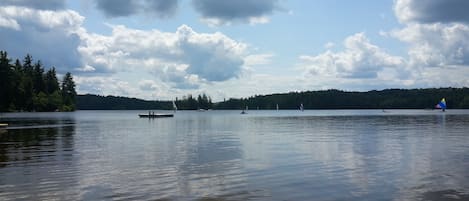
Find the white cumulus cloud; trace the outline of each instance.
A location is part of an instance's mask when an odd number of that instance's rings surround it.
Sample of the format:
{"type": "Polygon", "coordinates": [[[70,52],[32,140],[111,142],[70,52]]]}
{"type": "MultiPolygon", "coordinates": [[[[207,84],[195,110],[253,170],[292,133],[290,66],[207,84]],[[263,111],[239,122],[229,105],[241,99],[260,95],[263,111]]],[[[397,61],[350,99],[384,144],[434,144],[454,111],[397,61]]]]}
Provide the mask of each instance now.
{"type": "Polygon", "coordinates": [[[344,42],[344,50],[337,51],[328,50],[317,55],[306,55],[300,56],[301,66],[306,72],[305,82],[316,88],[325,87],[352,89],[370,89],[396,87],[461,87],[468,86],[469,66],[469,15],[466,10],[469,6],[469,2],[464,0],[449,1],[445,0],[395,0],[394,5],[395,15],[403,27],[386,32],[381,30],[379,35],[385,37],[392,37],[407,44],[407,56],[395,56],[386,52],[383,48],[371,43],[363,33],[359,33],[346,38],[344,42]]]}
{"type": "Polygon", "coordinates": [[[466,11],[469,9],[469,1],[461,0],[453,0],[449,1],[445,0],[395,0],[394,10],[397,17],[405,26],[404,28],[391,31],[389,35],[409,44],[410,47],[408,52],[410,63],[414,68],[437,67],[460,66],[469,66],[469,12],[466,11]]]}
{"type": "Polygon", "coordinates": [[[75,11],[64,9],[37,9],[33,7],[15,6],[0,6],[0,40],[1,48],[9,53],[9,57],[22,59],[26,54],[31,54],[35,60],[41,60],[45,67],[56,67],[59,73],[70,71],[76,76],[81,92],[104,94],[142,94],[149,89],[156,90],[183,89],[195,89],[215,83],[238,78],[245,69],[245,58],[250,55],[247,44],[235,40],[219,32],[209,33],[199,33],[186,25],[182,25],[173,32],[163,32],[157,29],[149,30],[132,29],[122,25],[106,25],[113,29],[111,33],[106,35],[89,32],[83,25],[85,18],[75,11]],[[123,74],[142,75],[135,83],[122,77],[123,74]],[[149,84],[148,80],[155,80],[155,84],[149,84]],[[156,85],[164,88],[157,89],[156,85]],[[144,80],[140,84],[138,80],[144,80]]]}
{"type": "Polygon", "coordinates": [[[210,82],[225,81],[229,79],[238,77],[243,69],[244,58],[247,54],[247,45],[232,39],[219,32],[213,33],[197,33],[193,29],[186,25],[180,26],[174,33],[168,32],[162,32],[158,30],[141,30],[131,29],[121,25],[116,26],[112,26],[112,34],[108,36],[93,34],[84,37],[83,44],[79,49],[88,65],[92,66],[97,72],[136,71],[144,71],[151,72],[159,78],[174,83],[174,87],[196,88],[198,84],[205,82],[210,82]]]}
{"type": "Polygon", "coordinates": [[[456,65],[469,65],[469,26],[458,23],[445,24],[439,23],[432,24],[411,24],[402,29],[391,32],[391,35],[398,39],[407,43],[411,46],[408,51],[410,60],[412,66],[423,67],[432,67],[456,65]]]}
{"type": "Polygon", "coordinates": [[[65,70],[69,71],[75,68],[82,66],[81,60],[77,48],[80,44],[80,38],[79,34],[84,30],[81,28],[84,18],[75,11],[67,10],[61,10],[57,11],[51,10],[39,10],[26,7],[16,6],[4,6],[0,8],[0,42],[2,50],[7,51],[12,58],[23,58],[26,54],[30,54],[39,59],[47,66],[55,66],[59,70],[65,70]]]}
{"type": "Polygon", "coordinates": [[[345,39],[344,44],[345,49],[339,52],[335,52],[328,50],[325,52],[318,55],[309,56],[307,55],[300,56],[303,66],[308,74],[312,75],[336,77],[341,78],[376,78],[381,71],[386,68],[390,68],[395,69],[400,67],[405,64],[403,58],[391,55],[387,53],[382,49],[377,46],[372,44],[367,38],[364,33],[358,33],[345,39]]]}

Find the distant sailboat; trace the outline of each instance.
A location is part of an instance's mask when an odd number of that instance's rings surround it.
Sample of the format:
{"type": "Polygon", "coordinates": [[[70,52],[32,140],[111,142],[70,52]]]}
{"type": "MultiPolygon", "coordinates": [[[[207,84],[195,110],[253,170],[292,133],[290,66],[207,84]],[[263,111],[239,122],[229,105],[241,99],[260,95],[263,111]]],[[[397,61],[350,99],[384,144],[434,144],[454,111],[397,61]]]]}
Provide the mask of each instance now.
{"type": "Polygon", "coordinates": [[[175,112],[177,111],[177,107],[174,101],[172,101],[174,113],[175,112]]]}
{"type": "Polygon", "coordinates": [[[278,112],[279,108],[279,105],[277,103],[276,105],[276,109],[278,112]]]}
{"type": "Polygon", "coordinates": [[[242,110],[241,114],[247,114],[248,109],[248,105],[247,107],[246,105],[245,110],[242,110]]]}
{"type": "Polygon", "coordinates": [[[436,105],[435,104],[435,108],[441,109],[443,112],[445,111],[447,107],[446,103],[445,98],[442,98],[440,102],[436,105]]]}
{"type": "Polygon", "coordinates": [[[300,105],[300,109],[299,107],[300,111],[304,111],[304,107],[302,102],[300,105]]]}

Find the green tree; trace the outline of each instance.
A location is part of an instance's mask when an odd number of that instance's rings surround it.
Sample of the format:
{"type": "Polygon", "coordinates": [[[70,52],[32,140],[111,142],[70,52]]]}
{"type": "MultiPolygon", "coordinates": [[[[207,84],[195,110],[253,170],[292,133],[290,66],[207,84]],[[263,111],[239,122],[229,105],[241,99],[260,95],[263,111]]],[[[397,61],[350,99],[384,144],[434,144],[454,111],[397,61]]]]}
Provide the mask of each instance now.
{"type": "Polygon", "coordinates": [[[62,83],[62,95],[63,105],[64,103],[62,110],[65,111],[71,111],[75,110],[76,103],[75,102],[75,98],[77,94],[75,90],[75,84],[73,80],[73,78],[70,72],[67,72],[64,77],[62,83]]]}
{"type": "Polygon", "coordinates": [[[49,94],[47,98],[48,98],[47,103],[46,110],[49,111],[55,111],[59,110],[62,105],[62,98],[59,91],[58,90],[50,94],[49,94]]]}
{"type": "Polygon", "coordinates": [[[197,104],[198,102],[197,106],[198,104],[198,109],[205,109],[203,102],[202,96],[199,94],[197,98],[197,104]]]}
{"type": "Polygon", "coordinates": [[[31,55],[27,54],[24,58],[23,63],[16,59],[14,65],[10,65],[10,60],[6,51],[0,51],[0,111],[54,111],[58,109],[75,110],[75,96],[76,98],[75,84],[71,74],[67,73],[62,84],[63,91],[59,86],[59,82],[57,78],[55,68],[50,69],[46,72],[40,60],[33,64],[33,60],[31,55]]]}
{"type": "Polygon", "coordinates": [[[47,71],[45,77],[45,91],[47,94],[51,94],[55,92],[60,90],[59,86],[59,82],[56,76],[56,72],[54,67],[53,67],[47,71]]]}
{"type": "Polygon", "coordinates": [[[24,110],[25,106],[25,90],[23,80],[24,80],[23,69],[22,65],[19,59],[16,59],[15,63],[13,67],[13,73],[11,83],[12,81],[12,90],[13,98],[12,103],[14,103],[14,108],[11,108],[12,111],[19,110],[24,110]]]}
{"type": "Polygon", "coordinates": [[[0,51],[0,103],[0,111],[7,111],[9,107],[11,100],[11,96],[10,92],[11,84],[10,85],[11,73],[10,60],[6,51],[0,51]]]}
{"type": "Polygon", "coordinates": [[[33,102],[35,111],[39,111],[39,112],[43,111],[47,111],[48,98],[46,94],[43,92],[39,92],[38,94],[33,97],[33,102]]]}
{"type": "Polygon", "coordinates": [[[32,78],[27,76],[24,76],[23,78],[24,96],[24,107],[23,109],[27,111],[33,111],[34,109],[33,96],[34,98],[33,83],[32,78]]]}
{"type": "Polygon", "coordinates": [[[40,60],[38,60],[34,66],[33,75],[33,84],[34,92],[35,94],[39,94],[41,92],[45,92],[45,87],[44,78],[43,73],[44,75],[44,70],[42,66],[42,64],[40,60]]]}
{"type": "Polygon", "coordinates": [[[34,85],[33,76],[34,72],[33,65],[33,59],[31,55],[27,54],[24,58],[22,68],[23,66],[22,73],[23,77],[22,79],[22,83],[24,90],[23,96],[24,100],[24,106],[23,110],[29,111],[33,111],[34,109],[34,105],[33,101],[34,95],[34,85]]]}
{"type": "Polygon", "coordinates": [[[459,105],[460,108],[469,108],[469,95],[466,95],[462,100],[459,105]]]}
{"type": "Polygon", "coordinates": [[[27,54],[24,59],[23,62],[23,73],[26,75],[24,76],[32,77],[33,75],[33,59],[31,55],[27,54]]]}

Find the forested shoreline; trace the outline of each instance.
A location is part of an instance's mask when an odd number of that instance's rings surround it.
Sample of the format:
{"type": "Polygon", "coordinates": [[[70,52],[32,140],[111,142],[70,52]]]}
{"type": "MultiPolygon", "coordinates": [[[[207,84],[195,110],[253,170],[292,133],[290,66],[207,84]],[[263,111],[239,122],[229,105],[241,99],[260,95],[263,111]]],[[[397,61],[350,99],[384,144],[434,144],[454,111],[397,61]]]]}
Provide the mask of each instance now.
{"type": "MultiPolygon", "coordinates": [[[[366,92],[351,92],[336,90],[308,91],[254,96],[247,98],[243,98],[237,99],[233,98],[219,102],[212,103],[211,98],[205,94],[199,95],[196,98],[191,95],[185,96],[175,101],[179,110],[216,109],[222,109],[233,110],[249,108],[250,109],[276,109],[277,105],[282,109],[298,109],[300,104],[303,104],[305,109],[432,109],[443,98],[445,98],[449,109],[469,109],[469,88],[429,88],[427,89],[388,89],[379,91],[375,90],[366,92]]],[[[109,96],[102,96],[87,94],[77,96],[77,109],[84,110],[131,110],[138,109],[142,110],[173,109],[172,101],[149,101],[140,99],[123,97],[109,96]]]]}
{"type": "MultiPolygon", "coordinates": [[[[333,89],[329,90],[294,92],[252,96],[247,98],[232,98],[218,102],[213,102],[210,96],[203,94],[196,96],[188,95],[181,98],[176,98],[175,103],[180,110],[217,109],[243,109],[247,107],[251,109],[277,109],[298,109],[301,104],[306,109],[426,109],[433,108],[441,98],[445,98],[449,109],[469,109],[469,88],[428,88],[426,89],[395,89],[375,90],[364,92],[352,92],[333,89]]],[[[89,94],[83,95],[77,95],[72,75],[68,72],[64,75],[63,80],[59,82],[55,68],[51,67],[46,71],[40,60],[34,61],[31,55],[27,54],[21,62],[18,58],[12,62],[6,51],[0,51],[0,112],[29,111],[73,111],[77,109],[82,110],[155,110],[159,109],[166,110],[173,109],[173,101],[151,101],[134,98],[111,96],[102,96],[89,94]]]]}
{"type": "Polygon", "coordinates": [[[31,111],[73,111],[76,109],[75,100],[76,95],[75,86],[71,73],[67,72],[60,83],[57,77],[57,72],[53,66],[46,71],[40,60],[34,61],[32,56],[28,54],[24,58],[22,62],[17,58],[13,63],[6,51],[0,51],[0,112],[31,111]]]}
{"type": "MultiPolygon", "coordinates": [[[[104,96],[89,94],[83,95],[77,95],[77,108],[81,110],[170,110],[174,109],[173,106],[173,101],[151,101],[134,98],[123,97],[115,96],[104,96]]],[[[179,110],[186,110],[209,109],[213,109],[214,104],[212,102],[211,98],[205,94],[194,97],[191,95],[184,96],[181,98],[177,98],[174,102],[179,110]]]]}
{"type": "Polygon", "coordinates": [[[431,109],[443,98],[445,98],[449,109],[469,109],[469,88],[428,88],[426,89],[395,89],[375,90],[364,92],[351,92],[332,89],[330,90],[314,91],[294,92],[278,94],[251,96],[253,97],[237,99],[231,99],[222,102],[216,103],[216,109],[239,109],[247,106],[251,109],[276,109],[277,105],[282,109],[298,109],[301,103],[305,109],[431,109]]]}

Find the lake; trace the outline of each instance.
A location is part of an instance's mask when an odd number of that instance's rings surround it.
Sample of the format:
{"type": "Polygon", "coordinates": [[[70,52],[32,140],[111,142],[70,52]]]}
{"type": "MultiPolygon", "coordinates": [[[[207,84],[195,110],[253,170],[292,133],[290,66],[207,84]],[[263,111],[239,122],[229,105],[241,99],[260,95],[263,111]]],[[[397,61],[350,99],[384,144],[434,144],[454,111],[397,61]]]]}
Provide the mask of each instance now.
{"type": "Polygon", "coordinates": [[[138,118],[138,113],[148,113],[148,111],[80,111],[69,113],[0,113],[0,122],[9,122],[9,128],[0,132],[0,200],[334,200],[469,200],[469,110],[448,110],[444,112],[433,110],[339,110],[274,111],[250,110],[242,116],[239,111],[178,111],[173,118],[147,119],[138,118]]]}

